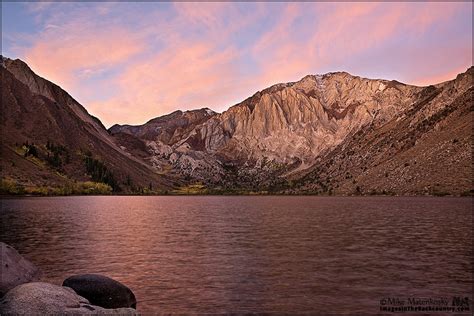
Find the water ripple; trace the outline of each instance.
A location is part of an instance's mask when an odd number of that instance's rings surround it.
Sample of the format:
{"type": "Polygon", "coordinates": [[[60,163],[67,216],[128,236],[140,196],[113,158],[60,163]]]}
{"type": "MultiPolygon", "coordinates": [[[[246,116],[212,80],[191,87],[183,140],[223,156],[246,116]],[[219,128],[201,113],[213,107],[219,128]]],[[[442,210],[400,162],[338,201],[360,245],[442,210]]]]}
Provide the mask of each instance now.
{"type": "Polygon", "coordinates": [[[472,296],[472,200],[468,198],[408,198],[376,197],[354,198],[292,197],[60,197],[54,198],[3,199],[0,215],[2,226],[0,239],[12,245],[42,269],[46,280],[59,284],[67,277],[76,273],[104,273],[128,285],[136,293],[140,312],[181,313],[224,313],[228,312],[303,313],[320,312],[336,314],[378,313],[380,299],[387,296],[472,296]]]}

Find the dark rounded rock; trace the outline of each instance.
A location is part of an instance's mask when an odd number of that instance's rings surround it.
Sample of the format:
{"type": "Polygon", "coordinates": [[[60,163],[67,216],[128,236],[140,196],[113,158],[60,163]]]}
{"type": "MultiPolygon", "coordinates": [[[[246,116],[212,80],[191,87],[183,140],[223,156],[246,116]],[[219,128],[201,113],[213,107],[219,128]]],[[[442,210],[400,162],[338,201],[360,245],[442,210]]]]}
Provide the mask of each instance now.
{"type": "Polygon", "coordinates": [[[136,299],[134,294],[129,288],[117,281],[105,276],[96,274],[85,274],[81,275],[75,275],[68,278],[63,282],[63,286],[70,287],[79,295],[89,300],[91,304],[103,307],[104,308],[127,308],[129,307],[136,308],[136,299]]]}

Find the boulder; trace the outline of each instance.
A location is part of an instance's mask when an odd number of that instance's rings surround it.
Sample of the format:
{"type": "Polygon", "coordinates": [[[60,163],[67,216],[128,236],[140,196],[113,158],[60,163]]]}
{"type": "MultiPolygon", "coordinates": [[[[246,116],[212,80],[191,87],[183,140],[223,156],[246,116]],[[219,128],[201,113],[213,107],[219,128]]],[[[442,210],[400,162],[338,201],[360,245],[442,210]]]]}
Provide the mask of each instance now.
{"type": "Polygon", "coordinates": [[[136,308],[136,298],[132,291],[127,287],[119,282],[105,276],[96,274],[84,274],[82,275],[75,275],[68,278],[63,282],[63,286],[72,288],[77,294],[88,299],[92,304],[106,308],[127,308],[129,307],[136,308]]]}
{"type": "Polygon", "coordinates": [[[20,285],[9,291],[0,301],[0,315],[80,315],[84,314],[101,315],[139,315],[133,308],[105,309],[98,306],[91,305],[89,301],[79,295],[69,288],[41,282],[33,282],[20,285]]]}
{"type": "Polygon", "coordinates": [[[0,241],[0,298],[11,289],[21,284],[38,280],[40,274],[38,268],[19,254],[14,248],[0,241]]]}

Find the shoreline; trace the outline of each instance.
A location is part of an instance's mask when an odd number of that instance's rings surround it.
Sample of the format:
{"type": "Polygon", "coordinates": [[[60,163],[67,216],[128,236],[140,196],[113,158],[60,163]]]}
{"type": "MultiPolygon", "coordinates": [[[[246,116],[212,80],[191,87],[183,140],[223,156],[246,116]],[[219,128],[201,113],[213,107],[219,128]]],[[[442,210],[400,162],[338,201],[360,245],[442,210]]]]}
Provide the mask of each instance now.
{"type": "Polygon", "coordinates": [[[110,197],[188,197],[207,196],[211,197],[228,196],[257,197],[256,196],[264,197],[267,196],[294,197],[329,197],[336,198],[359,197],[392,197],[396,198],[401,197],[408,197],[421,198],[425,197],[440,198],[470,198],[474,197],[474,194],[458,195],[447,194],[445,195],[435,195],[431,194],[419,195],[413,194],[395,195],[370,194],[348,195],[334,195],[312,194],[271,194],[268,193],[264,194],[86,194],[78,195],[80,194],[62,195],[36,195],[32,194],[24,195],[16,195],[0,194],[0,199],[7,199],[24,198],[35,197],[39,198],[48,197],[99,197],[97,196],[110,197]]]}

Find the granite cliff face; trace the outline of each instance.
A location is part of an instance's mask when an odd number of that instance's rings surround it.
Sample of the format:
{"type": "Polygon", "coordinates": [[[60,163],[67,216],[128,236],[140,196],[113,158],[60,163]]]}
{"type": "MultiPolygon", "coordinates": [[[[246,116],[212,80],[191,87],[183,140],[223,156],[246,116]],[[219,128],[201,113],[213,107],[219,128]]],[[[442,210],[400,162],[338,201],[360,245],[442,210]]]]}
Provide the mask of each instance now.
{"type": "Polygon", "coordinates": [[[322,76],[307,76],[296,83],[276,85],[256,94],[251,98],[206,122],[199,130],[201,136],[205,141],[207,150],[216,151],[226,147],[241,153],[248,159],[258,159],[263,156],[275,161],[285,163],[297,159],[305,163],[311,163],[315,156],[339,143],[352,132],[373,121],[383,122],[388,120],[413,101],[418,88],[381,80],[370,80],[352,76],[346,73],[333,73],[322,76]]]}
{"type": "MultiPolygon", "coordinates": [[[[460,128],[461,120],[449,120],[457,112],[466,125],[472,115],[472,67],[467,72],[458,76],[455,80],[428,87],[409,86],[396,81],[364,79],[342,72],[314,76],[309,75],[297,82],[275,85],[260,92],[220,114],[207,114],[205,110],[177,112],[153,120],[139,127],[115,126],[109,130],[121,144],[124,132],[142,144],[140,155],[156,168],[172,170],[192,181],[198,181],[211,188],[222,188],[227,191],[239,188],[246,190],[297,193],[332,193],[349,194],[370,193],[417,194],[443,192],[461,193],[471,190],[471,183],[467,180],[466,173],[457,175],[455,180],[442,188],[430,187],[430,173],[441,176],[451,160],[446,158],[428,167],[424,164],[403,173],[392,173],[392,177],[385,177],[385,172],[372,176],[372,169],[397,168],[406,164],[399,158],[409,154],[412,160],[421,155],[430,157],[429,153],[422,153],[414,144],[422,144],[435,137],[432,131],[442,121],[448,133],[453,132],[451,136],[457,139],[455,151],[462,165],[461,172],[470,172],[469,125],[460,128]],[[402,185],[410,174],[415,174],[423,168],[425,181],[409,186],[402,185]],[[361,158],[356,162],[345,158],[354,155],[361,158]],[[398,179],[399,186],[394,185],[394,176],[398,179]],[[336,165],[334,157],[339,153],[336,165]],[[361,178],[356,181],[353,174],[361,178]]],[[[130,153],[136,152],[135,148],[129,147],[130,153]]]]}

